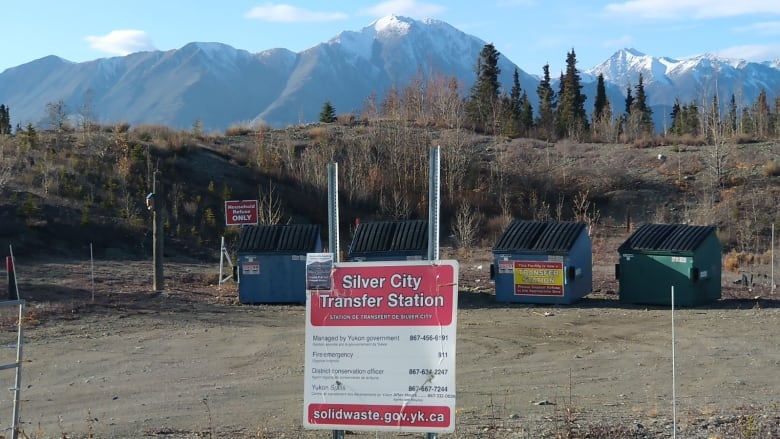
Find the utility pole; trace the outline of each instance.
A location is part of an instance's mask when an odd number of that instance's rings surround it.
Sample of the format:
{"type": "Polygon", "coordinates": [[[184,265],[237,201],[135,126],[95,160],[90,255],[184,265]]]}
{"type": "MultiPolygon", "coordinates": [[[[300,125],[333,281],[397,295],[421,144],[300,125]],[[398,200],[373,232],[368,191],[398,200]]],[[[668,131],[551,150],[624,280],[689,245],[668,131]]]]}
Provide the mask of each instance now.
{"type": "Polygon", "coordinates": [[[164,195],[161,170],[157,169],[154,173],[152,198],[153,214],[153,251],[154,273],[154,292],[161,292],[164,288],[163,259],[163,214],[163,201],[164,195]]]}

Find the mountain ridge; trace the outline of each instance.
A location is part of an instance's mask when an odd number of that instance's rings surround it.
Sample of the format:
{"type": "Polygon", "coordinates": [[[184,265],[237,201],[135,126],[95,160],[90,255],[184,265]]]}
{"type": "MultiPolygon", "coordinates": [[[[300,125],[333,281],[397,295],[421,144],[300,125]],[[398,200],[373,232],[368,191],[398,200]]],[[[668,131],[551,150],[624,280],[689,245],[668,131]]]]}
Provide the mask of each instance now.
{"type": "MultiPolygon", "coordinates": [[[[380,100],[391,87],[403,88],[415,78],[428,79],[437,74],[457,78],[464,96],[475,78],[474,65],[485,42],[442,21],[432,19],[418,20],[392,15],[378,19],[358,31],[344,30],[328,40],[297,53],[283,48],[273,48],[254,53],[218,42],[191,42],[178,49],[144,52],[77,63],[52,55],[7,69],[0,74],[0,102],[10,107],[13,124],[45,125],[45,105],[61,99],[76,119],[90,109],[100,123],[161,124],[177,128],[188,128],[198,121],[205,130],[224,130],[234,124],[265,124],[275,127],[316,121],[324,101],[330,101],[339,113],[359,113],[372,93],[380,100]]],[[[604,75],[613,108],[620,109],[627,89],[635,87],[641,72],[650,107],[656,108],[656,118],[666,118],[674,101],[689,102],[716,93],[726,97],[738,91],[744,106],[753,101],[762,89],[769,94],[780,89],[780,60],[757,63],[705,54],[683,59],[647,55],[634,48],[623,48],[597,66],[580,71],[584,93],[591,99],[598,74],[604,75]]],[[[539,76],[524,71],[502,54],[499,60],[501,85],[508,91],[514,69],[519,69],[521,86],[534,104],[539,76]]]]}

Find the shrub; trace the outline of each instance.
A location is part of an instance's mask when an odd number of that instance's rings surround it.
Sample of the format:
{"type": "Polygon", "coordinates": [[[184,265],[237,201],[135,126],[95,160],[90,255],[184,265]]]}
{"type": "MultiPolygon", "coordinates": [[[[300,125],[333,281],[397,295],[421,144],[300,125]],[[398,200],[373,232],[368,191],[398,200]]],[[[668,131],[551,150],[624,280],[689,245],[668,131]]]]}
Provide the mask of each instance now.
{"type": "Polygon", "coordinates": [[[225,133],[226,136],[243,136],[252,134],[253,130],[249,126],[245,125],[232,125],[228,127],[225,133]]]}
{"type": "Polygon", "coordinates": [[[657,139],[651,136],[644,136],[633,141],[633,147],[641,149],[646,148],[655,147],[653,146],[658,146],[659,143],[657,139]]]}
{"type": "Polygon", "coordinates": [[[780,175],[780,165],[773,160],[766,163],[763,167],[762,172],[765,177],[777,176],[780,175]]]}

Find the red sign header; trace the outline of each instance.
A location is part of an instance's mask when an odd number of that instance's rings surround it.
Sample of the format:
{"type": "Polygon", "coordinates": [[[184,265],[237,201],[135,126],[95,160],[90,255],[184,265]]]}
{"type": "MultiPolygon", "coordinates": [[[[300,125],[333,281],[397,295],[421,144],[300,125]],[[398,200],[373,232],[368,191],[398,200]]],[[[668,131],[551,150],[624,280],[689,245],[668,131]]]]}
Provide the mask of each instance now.
{"type": "Polygon", "coordinates": [[[452,320],[455,292],[454,268],[449,265],[371,266],[348,266],[340,265],[333,270],[333,290],[316,290],[311,292],[311,324],[315,326],[416,326],[449,325],[452,320]]]}
{"type": "Polygon", "coordinates": [[[236,225],[258,225],[258,200],[245,200],[237,201],[233,201],[225,201],[225,212],[226,224],[227,226],[236,225]]]}

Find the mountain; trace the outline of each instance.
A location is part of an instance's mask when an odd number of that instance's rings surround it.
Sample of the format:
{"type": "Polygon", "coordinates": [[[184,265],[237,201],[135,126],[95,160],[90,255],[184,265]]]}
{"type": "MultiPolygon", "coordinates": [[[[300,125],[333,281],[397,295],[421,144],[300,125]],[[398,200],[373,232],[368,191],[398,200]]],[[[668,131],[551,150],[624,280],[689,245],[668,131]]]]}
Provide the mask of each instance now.
{"type": "MultiPolygon", "coordinates": [[[[624,97],[627,88],[631,88],[633,92],[641,72],[649,106],[653,108],[656,119],[656,127],[662,127],[664,122],[668,122],[668,116],[676,99],[685,104],[692,102],[711,102],[716,92],[720,102],[724,105],[729,102],[733,93],[738,107],[751,106],[763,89],[771,99],[776,90],[780,90],[780,61],[759,63],[720,57],[710,54],[705,54],[679,60],[666,57],[656,57],[645,54],[635,49],[626,48],[618,51],[605,61],[583,73],[583,81],[595,81],[598,74],[603,74],[606,83],[619,87],[624,97]]],[[[623,109],[622,103],[617,108],[623,109]]]]}
{"type": "MultiPolygon", "coordinates": [[[[293,122],[316,120],[323,103],[329,99],[338,112],[358,112],[363,108],[366,98],[373,93],[380,97],[393,86],[403,88],[418,75],[428,79],[434,75],[455,76],[464,86],[464,93],[475,79],[475,65],[480,52],[486,43],[480,39],[466,34],[444,22],[430,19],[419,21],[399,16],[389,16],[380,19],[358,32],[344,31],[327,42],[301,52],[286,85],[275,102],[259,114],[258,119],[273,125],[281,125],[293,122]]],[[[512,73],[517,66],[501,55],[499,62],[502,84],[511,84],[512,73]]],[[[519,72],[522,87],[536,86],[536,79],[524,72],[519,72]]]]}
{"type": "MultiPolygon", "coordinates": [[[[261,122],[277,127],[296,123],[316,121],[325,101],[330,100],[338,113],[359,112],[368,96],[374,93],[380,98],[392,86],[405,87],[418,73],[424,79],[434,75],[456,76],[466,93],[475,76],[474,66],[481,50],[486,43],[441,21],[387,16],[356,32],[346,30],[328,41],[298,53],[282,49],[273,49],[254,54],[219,43],[191,43],[177,50],[145,52],[81,63],[74,63],[51,56],[0,72],[0,102],[10,107],[13,124],[45,123],[45,104],[62,99],[71,112],[78,113],[87,105],[100,123],[122,121],[134,124],[162,124],[179,128],[191,128],[197,119],[205,130],[222,130],[235,123],[261,122]]],[[[510,84],[515,65],[502,56],[499,61],[501,83],[510,84]]],[[[521,71],[520,84],[535,87],[535,78],[521,71]]]]}
{"type": "MultiPolygon", "coordinates": [[[[176,50],[141,52],[123,56],[76,63],[50,56],[0,72],[0,102],[10,107],[12,124],[46,126],[46,104],[62,100],[75,119],[87,112],[100,123],[160,124],[182,129],[191,128],[197,120],[206,131],[223,130],[234,124],[264,123],[276,127],[316,121],[325,101],[330,101],[338,113],[359,113],[369,95],[375,94],[380,100],[391,87],[403,88],[415,78],[427,79],[435,75],[458,78],[465,95],[475,78],[475,65],[485,42],[438,20],[418,20],[388,15],[357,31],[343,31],[328,41],[297,53],[279,48],[253,53],[218,43],[190,43],[176,50]]],[[[603,73],[613,110],[623,112],[626,87],[633,88],[642,74],[649,105],[653,108],[657,127],[667,126],[669,111],[677,98],[683,103],[711,98],[716,88],[723,103],[735,93],[740,107],[750,105],[763,88],[772,100],[775,89],[780,91],[780,61],[756,63],[704,55],[679,60],[646,55],[634,49],[622,49],[601,64],[581,72],[583,91],[589,98],[595,95],[596,76],[603,73]]],[[[521,86],[535,104],[539,78],[519,69],[521,86]]],[[[500,83],[510,89],[515,65],[502,55],[499,60],[500,83]]],[[[586,110],[590,112],[593,100],[587,99],[586,110]]]]}

